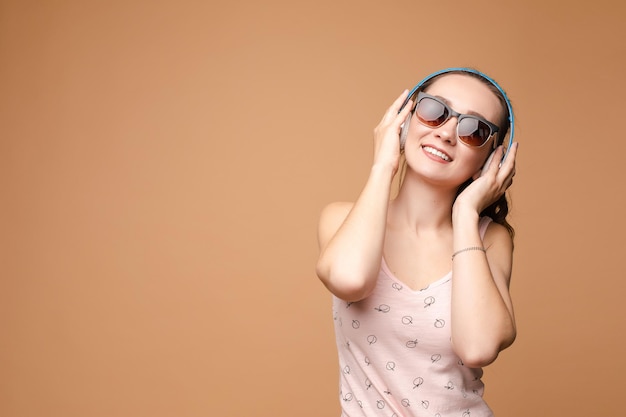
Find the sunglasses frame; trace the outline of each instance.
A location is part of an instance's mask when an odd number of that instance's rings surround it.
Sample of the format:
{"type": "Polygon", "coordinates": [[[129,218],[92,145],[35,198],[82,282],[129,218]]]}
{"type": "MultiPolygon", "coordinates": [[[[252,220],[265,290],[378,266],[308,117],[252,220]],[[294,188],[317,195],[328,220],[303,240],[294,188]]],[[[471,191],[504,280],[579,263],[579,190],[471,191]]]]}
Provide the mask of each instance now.
{"type": "MultiPolygon", "coordinates": [[[[435,96],[433,96],[422,91],[420,91],[417,96],[415,106],[412,111],[415,115],[421,124],[430,128],[437,128],[444,124],[453,117],[457,118],[456,130],[457,138],[463,143],[468,146],[476,148],[482,147],[499,131],[499,127],[486,119],[477,115],[465,114],[457,112],[441,99],[435,96]],[[461,120],[466,118],[474,119],[484,123],[490,128],[490,135],[479,145],[474,145],[466,142],[461,136],[458,131],[461,120]],[[422,121],[420,117],[417,114],[418,105],[426,98],[432,100],[443,106],[443,108],[449,113],[444,121],[435,126],[430,125],[422,121]]],[[[495,150],[496,144],[495,139],[493,142],[493,147],[495,150]]]]}

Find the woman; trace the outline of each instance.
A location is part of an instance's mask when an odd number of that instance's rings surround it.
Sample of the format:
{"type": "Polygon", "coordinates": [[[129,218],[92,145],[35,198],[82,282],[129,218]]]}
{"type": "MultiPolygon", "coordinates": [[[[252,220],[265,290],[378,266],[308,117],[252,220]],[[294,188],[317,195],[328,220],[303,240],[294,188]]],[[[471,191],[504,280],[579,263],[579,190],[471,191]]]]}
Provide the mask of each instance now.
{"type": "Polygon", "coordinates": [[[340,367],[340,398],[343,416],[491,416],[492,412],[483,399],[482,368],[495,360],[499,353],[514,342],[516,329],[509,287],[512,265],[513,231],[506,220],[508,209],[505,192],[514,179],[517,144],[512,142],[513,118],[510,103],[501,88],[489,77],[472,69],[457,68],[440,71],[426,78],[410,94],[406,91],[391,105],[374,131],[374,157],[369,176],[356,203],[332,203],[323,210],[319,225],[320,254],[316,273],[332,294],[336,336],[340,367]],[[397,195],[392,199],[392,183],[404,157],[403,175],[397,195]],[[503,143],[510,125],[511,135],[506,157],[503,143]]]}

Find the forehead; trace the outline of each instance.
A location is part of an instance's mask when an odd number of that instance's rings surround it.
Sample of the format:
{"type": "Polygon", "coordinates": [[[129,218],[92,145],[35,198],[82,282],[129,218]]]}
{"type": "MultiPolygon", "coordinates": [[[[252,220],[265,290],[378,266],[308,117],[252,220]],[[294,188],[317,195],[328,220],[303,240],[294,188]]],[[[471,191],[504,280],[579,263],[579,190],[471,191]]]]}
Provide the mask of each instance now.
{"type": "Polygon", "coordinates": [[[500,102],[494,91],[484,82],[476,78],[467,75],[459,74],[448,74],[438,77],[425,91],[429,94],[441,97],[449,104],[451,108],[460,113],[478,113],[488,120],[493,121],[498,121],[502,113],[502,107],[500,102]]]}

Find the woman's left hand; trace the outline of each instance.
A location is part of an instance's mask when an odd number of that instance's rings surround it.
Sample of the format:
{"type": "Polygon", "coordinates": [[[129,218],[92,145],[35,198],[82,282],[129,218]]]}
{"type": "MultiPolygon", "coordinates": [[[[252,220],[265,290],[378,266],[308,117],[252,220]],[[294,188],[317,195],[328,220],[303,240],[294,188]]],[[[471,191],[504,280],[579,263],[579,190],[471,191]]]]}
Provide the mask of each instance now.
{"type": "Polygon", "coordinates": [[[499,146],[490,156],[486,162],[481,172],[476,175],[473,182],[457,197],[453,209],[460,207],[470,208],[479,214],[490,205],[499,199],[512,184],[515,173],[515,161],[518,145],[517,141],[512,145],[504,161],[500,164],[504,151],[503,146],[499,146]]]}

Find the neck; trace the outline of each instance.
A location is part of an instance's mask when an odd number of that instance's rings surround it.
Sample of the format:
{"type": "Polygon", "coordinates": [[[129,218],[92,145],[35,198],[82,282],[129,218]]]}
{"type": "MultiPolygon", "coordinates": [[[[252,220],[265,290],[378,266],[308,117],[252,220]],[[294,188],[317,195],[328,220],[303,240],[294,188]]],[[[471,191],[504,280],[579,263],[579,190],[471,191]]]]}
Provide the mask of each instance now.
{"type": "Polygon", "coordinates": [[[392,224],[403,227],[409,227],[416,231],[421,230],[449,228],[452,223],[452,208],[456,195],[458,187],[443,187],[439,184],[430,183],[416,176],[411,176],[408,171],[397,196],[391,203],[390,208],[389,219],[392,224]]]}

